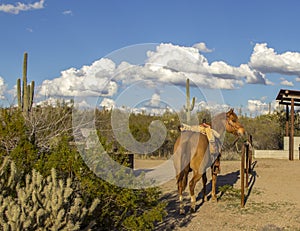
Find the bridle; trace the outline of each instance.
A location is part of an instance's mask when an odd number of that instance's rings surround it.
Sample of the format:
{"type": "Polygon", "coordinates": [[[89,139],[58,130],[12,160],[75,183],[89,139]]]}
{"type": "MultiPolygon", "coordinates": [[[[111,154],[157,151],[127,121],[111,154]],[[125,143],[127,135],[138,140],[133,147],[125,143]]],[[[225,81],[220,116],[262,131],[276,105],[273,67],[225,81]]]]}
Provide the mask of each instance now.
{"type": "Polygon", "coordinates": [[[231,147],[236,146],[237,152],[240,152],[240,150],[238,150],[237,143],[237,141],[242,137],[238,135],[237,130],[241,127],[239,127],[234,123],[233,123],[231,119],[230,121],[230,116],[226,115],[226,125],[230,127],[231,127],[234,132],[231,133],[236,136],[236,138],[233,143],[232,145],[233,146],[231,147]]]}
{"type": "Polygon", "coordinates": [[[238,136],[237,131],[240,127],[236,125],[236,124],[232,122],[233,121],[228,118],[231,117],[226,115],[226,125],[232,128],[233,131],[236,131],[232,133],[236,136],[238,136]]]}

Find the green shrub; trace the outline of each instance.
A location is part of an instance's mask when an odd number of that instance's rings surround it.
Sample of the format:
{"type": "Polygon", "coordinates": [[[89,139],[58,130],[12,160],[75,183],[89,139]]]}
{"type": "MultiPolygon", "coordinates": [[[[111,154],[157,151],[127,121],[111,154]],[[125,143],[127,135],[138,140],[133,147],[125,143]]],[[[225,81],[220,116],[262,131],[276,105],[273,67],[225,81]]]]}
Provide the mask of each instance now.
{"type": "MultiPolygon", "coordinates": [[[[99,199],[99,205],[95,211],[96,216],[95,221],[96,222],[95,229],[108,230],[116,229],[133,230],[140,230],[146,227],[153,227],[154,222],[162,220],[165,213],[165,204],[159,201],[160,193],[159,188],[150,188],[137,190],[119,187],[111,184],[96,176],[87,166],[74,146],[70,145],[70,139],[65,136],[58,138],[58,142],[53,147],[50,152],[41,156],[35,167],[41,172],[44,177],[50,174],[51,168],[55,167],[58,175],[63,178],[70,177],[74,178],[74,184],[76,184],[85,203],[89,204],[95,199],[99,199]]],[[[132,183],[130,177],[124,178],[126,175],[121,169],[120,173],[116,172],[114,177],[120,177],[120,180],[128,181],[128,184],[132,183]]]]}
{"type": "MultiPolygon", "coordinates": [[[[2,122],[0,125],[0,157],[9,156],[15,163],[14,167],[6,166],[0,180],[7,180],[11,170],[15,171],[15,177],[20,189],[25,188],[28,183],[28,175],[32,176],[32,171],[39,172],[45,182],[50,174],[52,167],[56,169],[57,178],[66,183],[70,177],[72,180],[70,187],[76,194],[81,196],[82,203],[87,206],[91,206],[94,200],[98,200],[99,204],[95,209],[93,215],[81,222],[81,226],[86,227],[90,224],[90,220],[94,221],[94,230],[136,230],[151,229],[156,221],[160,221],[165,214],[165,204],[160,202],[160,188],[149,188],[138,190],[129,189],[116,186],[109,183],[96,176],[87,166],[78,151],[70,132],[72,128],[70,127],[71,115],[70,111],[65,105],[62,109],[58,106],[52,110],[50,106],[46,108],[34,108],[25,120],[23,116],[18,110],[8,109],[2,109],[0,115],[2,122]]],[[[16,190],[16,185],[9,186],[4,184],[2,188],[2,195],[5,199],[6,203],[14,203],[19,206],[16,201],[19,196],[16,190]]],[[[108,128],[107,132],[108,136],[101,136],[106,148],[111,149],[113,141],[111,133],[108,128]]],[[[130,178],[124,178],[124,174],[121,172],[115,175],[129,182],[130,178]]],[[[150,122],[152,118],[145,115],[142,117],[138,117],[142,125],[146,116],[150,122]]],[[[74,197],[68,199],[70,206],[74,203],[74,197]]],[[[103,118],[107,118],[109,114],[105,114],[103,118]]],[[[106,126],[110,123],[106,122],[102,124],[106,126]]],[[[123,151],[120,146],[118,151],[123,151]]],[[[176,124],[172,122],[172,127],[176,124]]],[[[147,123],[144,127],[148,127],[147,123]]]]}

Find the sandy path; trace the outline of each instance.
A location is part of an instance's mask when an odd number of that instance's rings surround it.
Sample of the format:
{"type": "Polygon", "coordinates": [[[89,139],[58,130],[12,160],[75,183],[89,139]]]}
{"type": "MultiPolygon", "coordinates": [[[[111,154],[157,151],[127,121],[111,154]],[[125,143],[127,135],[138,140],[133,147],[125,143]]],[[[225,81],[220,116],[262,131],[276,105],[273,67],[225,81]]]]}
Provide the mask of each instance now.
{"type": "MultiPolygon", "coordinates": [[[[157,230],[259,230],[300,230],[300,161],[296,160],[295,161],[268,159],[257,159],[253,171],[250,188],[246,193],[248,193],[245,209],[240,208],[240,199],[239,195],[240,183],[240,177],[239,173],[240,165],[240,161],[221,161],[221,173],[218,178],[218,186],[230,185],[234,187],[223,194],[219,193],[219,199],[217,203],[210,201],[203,204],[198,196],[196,213],[191,214],[189,211],[189,200],[188,193],[185,194],[186,198],[186,215],[182,216],[178,215],[178,204],[175,179],[166,183],[161,187],[163,191],[163,199],[168,202],[168,215],[164,221],[157,226],[157,230]]],[[[135,163],[136,168],[151,168],[164,162],[163,161],[149,160],[137,160],[135,163]]],[[[208,193],[210,193],[211,187],[210,174],[208,171],[208,193]]],[[[203,187],[200,181],[196,187],[196,192],[199,193],[203,187]]]]}

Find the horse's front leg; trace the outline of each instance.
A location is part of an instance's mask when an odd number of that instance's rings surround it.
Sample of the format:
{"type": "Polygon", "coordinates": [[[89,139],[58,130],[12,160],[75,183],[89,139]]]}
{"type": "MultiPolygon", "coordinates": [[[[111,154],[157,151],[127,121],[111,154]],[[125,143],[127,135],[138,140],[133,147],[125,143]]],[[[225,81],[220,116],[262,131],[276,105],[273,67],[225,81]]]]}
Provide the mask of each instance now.
{"type": "Polygon", "coordinates": [[[217,174],[213,169],[212,167],[212,192],[211,190],[212,199],[213,201],[217,201],[216,190],[217,178],[217,174]]]}
{"type": "Polygon", "coordinates": [[[211,168],[212,172],[212,190],[211,195],[212,193],[212,199],[213,201],[217,201],[216,191],[217,183],[217,175],[220,171],[220,157],[219,155],[215,162],[212,166],[211,168]]]}
{"type": "Polygon", "coordinates": [[[202,180],[203,188],[202,190],[203,194],[203,199],[202,197],[203,202],[206,202],[207,200],[206,189],[207,177],[205,172],[202,176],[202,180]]]}
{"type": "Polygon", "coordinates": [[[196,198],[194,190],[197,182],[201,179],[202,175],[203,174],[199,174],[198,171],[193,171],[193,178],[190,180],[189,184],[191,200],[191,212],[195,212],[196,210],[196,198]]]}

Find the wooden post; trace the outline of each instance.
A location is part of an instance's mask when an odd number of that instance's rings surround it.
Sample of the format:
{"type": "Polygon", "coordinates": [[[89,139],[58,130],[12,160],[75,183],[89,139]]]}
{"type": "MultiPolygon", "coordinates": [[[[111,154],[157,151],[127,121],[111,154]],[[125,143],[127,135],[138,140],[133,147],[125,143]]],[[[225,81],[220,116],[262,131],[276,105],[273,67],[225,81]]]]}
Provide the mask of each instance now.
{"type": "Polygon", "coordinates": [[[241,207],[244,208],[245,201],[244,186],[244,173],[245,165],[244,167],[245,163],[245,143],[242,147],[241,165],[240,173],[241,185],[241,207]]]}
{"type": "Polygon", "coordinates": [[[249,135],[249,137],[250,147],[248,151],[249,151],[249,158],[248,162],[249,168],[248,166],[249,172],[250,174],[252,163],[252,158],[253,152],[253,148],[252,143],[253,145],[252,139],[252,135],[249,135]]]}
{"type": "Polygon", "coordinates": [[[285,131],[285,136],[289,136],[289,107],[290,106],[286,105],[286,116],[285,131]]]}
{"type": "Polygon", "coordinates": [[[249,178],[249,146],[248,142],[243,145],[247,146],[245,148],[245,156],[246,162],[245,160],[246,167],[246,171],[245,169],[246,175],[246,182],[245,187],[248,188],[249,184],[248,186],[249,178]]]}
{"type": "Polygon", "coordinates": [[[294,98],[292,98],[291,101],[291,122],[290,135],[289,139],[290,143],[289,148],[289,160],[293,160],[294,156],[294,98]]]}

